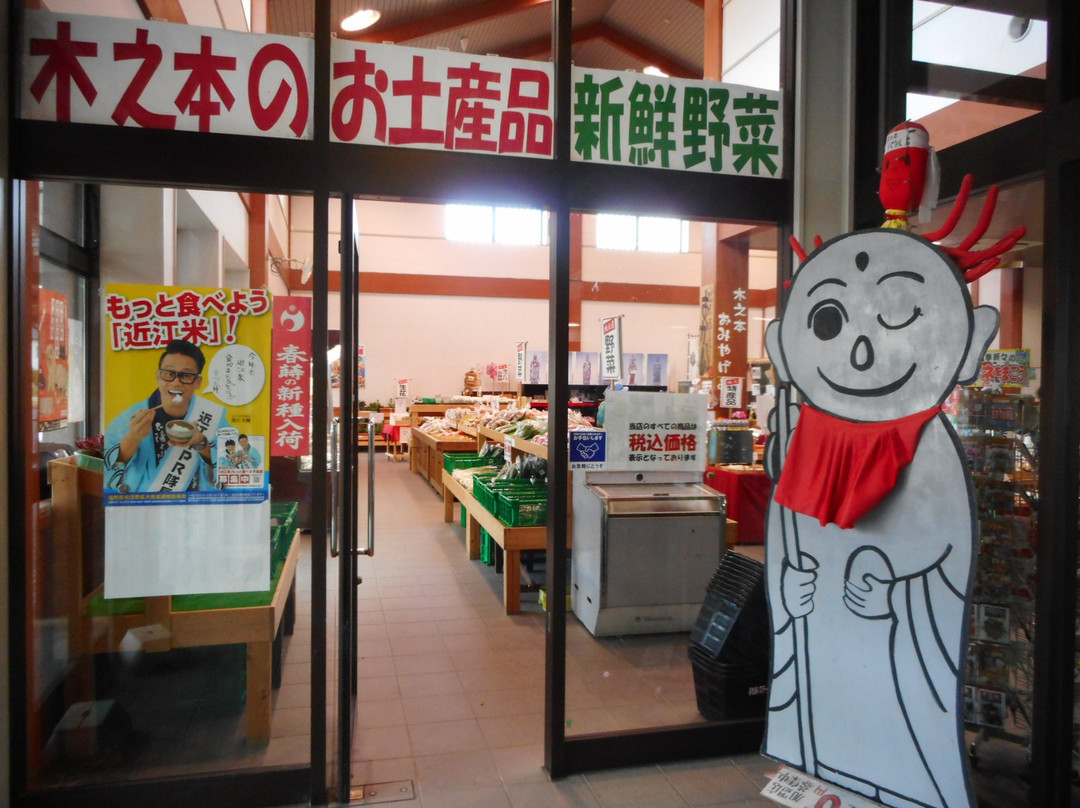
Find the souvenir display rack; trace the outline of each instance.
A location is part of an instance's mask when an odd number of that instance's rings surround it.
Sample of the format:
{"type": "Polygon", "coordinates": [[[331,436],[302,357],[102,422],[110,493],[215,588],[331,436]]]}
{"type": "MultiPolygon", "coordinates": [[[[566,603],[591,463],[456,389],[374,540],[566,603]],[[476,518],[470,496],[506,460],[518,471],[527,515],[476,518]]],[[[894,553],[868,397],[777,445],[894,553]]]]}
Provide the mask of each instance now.
{"type": "Polygon", "coordinates": [[[964,719],[966,728],[975,734],[968,751],[971,762],[977,766],[980,745],[994,738],[1030,747],[1032,708],[1035,582],[1035,551],[1038,533],[1037,514],[1038,465],[1033,431],[1038,419],[1029,398],[963,387],[945,407],[957,427],[974,483],[979,534],[964,681],[964,719]]]}

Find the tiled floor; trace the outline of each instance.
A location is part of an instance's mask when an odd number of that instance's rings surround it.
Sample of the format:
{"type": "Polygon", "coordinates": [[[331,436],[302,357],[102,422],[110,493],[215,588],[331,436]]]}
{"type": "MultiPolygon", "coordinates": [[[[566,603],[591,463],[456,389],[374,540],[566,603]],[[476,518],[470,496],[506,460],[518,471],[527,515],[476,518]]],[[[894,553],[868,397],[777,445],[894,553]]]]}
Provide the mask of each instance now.
{"type": "MultiPolygon", "coordinates": [[[[413,780],[416,798],[405,804],[434,808],[497,806],[727,806],[733,808],[774,805],[757,795],[775,765],[757,755],[595,772],[552,782],[543,769],[544,613],[528,594],[521,616],[506,616],[501,601],[501,579],[492,568],[466,558],[461,522],[443,523],[441,498],[404,463],[376,458],[376,554],[362,560],[359,608],[360,680],[352,767],[354,784],[413,780]]],[[[568,627],[567,734],[699,720],[685,637],[596,640],[570,615],[568,627]]],[[[362,456],[361,473],[366,476],[367,458],[362,456]]]]}
{"type": "MultiPolygon", "coordinates": [[[[543,769],[544,615],[533,596],[526,596],[522,615],[507,617],[501,604],[502,581],[492,568],[466,558],[461,522],[443,523],[441,498],[403,462],[390,462],[376,455],[376,555],[359,559],[364,583],[359,587],[359,689],[352,756],[353,783],[358,786],[411,780],[415,797],[394,804],[418,808],[566,806],[602,807],[725,806],[733,808],[774,805],[757,795],[776,765],[756,755],[603,771],[551,781],[543,769]]],[[[136,655],[103,655],[95,659],[103,698],[118,698],[132,719],[130,730],[92,759],[65,763],[49,774],[49,785],[103,782],[307,763],[310,745],[311,571],[310,536],[302,536],[295,633],[285,639],[281,687],[274,691],[270,744],[253,749],[246,744],[243,726],[243,647],[229,646],[136,655]]],[[[595,639],[570,615],[567,627],[567,735],[699,721],[684,635],[595,639]]],[[[972,775],[982,805],[1009,808],[1026,805],[1027,765],[1023,746],[994,740],[980,748],[981,765],[972,775]]],[[[329,559],[327,574],[331,604],[336,603],[337,560],[329,559]]],[[[328,691],[333,694],[338,662],[332,644],[328,657],[328,691]]],[[[330,708],[327,747],[332,761],[335,709],[330,708]]],[[[760,558],[760,547],[737,549],[760,558]]]]}

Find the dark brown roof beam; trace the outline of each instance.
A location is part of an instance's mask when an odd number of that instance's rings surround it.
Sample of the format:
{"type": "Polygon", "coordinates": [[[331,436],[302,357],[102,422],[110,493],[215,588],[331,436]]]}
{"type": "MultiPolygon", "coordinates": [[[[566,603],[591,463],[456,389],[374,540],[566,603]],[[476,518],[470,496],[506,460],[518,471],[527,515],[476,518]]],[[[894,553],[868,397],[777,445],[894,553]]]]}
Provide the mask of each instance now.
{"type": "MultiPolygon", "coordinates": [[[[672,77],[683,78],[702,78],[698,72],[662,54],[645,44],[601,22],[596,22],[573,29],[572,42],[577,44],[595,39],[603,39],[616,48],[648,65],[654,65],[672,77]]],[[[522,59],[535,58],[551,52],[551,37],[542,37],[499,51],[499,55],[508,58],[518,58],[522,59]]]]}
{"type": "Polygon", "coordinates": [[[351,33],[338,29],[337,36],[342,39],[365,42],[388,42],[401,43],[501,16],[547,4],[551,0],[486,0],[478,3],[450,10],[443,13],[417,19],[394,26],[381,28],[377,27],[360,32],[351,33]]]}
{"type": "Polygon", "coordinates": [[[909,69],[909,92],[962,100],[967,100],[1025,109],[1043,110],[1046,102],[1046,83],[1044,79],[1020,75],[1016,76],[916,61],[911,61],[909,69]]]}
{"type": "Polygon", "coordinates": [[[700,72],[662,54],[647,45],[604,23],[599,22],[581,27],[583,32],[595,28],[596,32],[595,36],[605,40],[614,47],[630,56],[639,59],[647,65],[652,65],[658,68],[670,76],[678,78],[701,78],[700,72]]]}

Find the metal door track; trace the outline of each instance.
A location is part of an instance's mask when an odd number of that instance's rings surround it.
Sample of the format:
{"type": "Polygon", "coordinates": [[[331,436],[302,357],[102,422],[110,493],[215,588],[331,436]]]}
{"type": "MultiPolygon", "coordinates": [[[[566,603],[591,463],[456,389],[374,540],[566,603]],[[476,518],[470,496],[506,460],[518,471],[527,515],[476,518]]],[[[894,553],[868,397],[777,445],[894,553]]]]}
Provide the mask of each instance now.
{"type": "Polygon", "coordinates": [[[383,783],[369,784],[350,788],[348,805],[369,805],[411,800],[415,799],[415,792],[413,780],[403,780],[383,783]]]}

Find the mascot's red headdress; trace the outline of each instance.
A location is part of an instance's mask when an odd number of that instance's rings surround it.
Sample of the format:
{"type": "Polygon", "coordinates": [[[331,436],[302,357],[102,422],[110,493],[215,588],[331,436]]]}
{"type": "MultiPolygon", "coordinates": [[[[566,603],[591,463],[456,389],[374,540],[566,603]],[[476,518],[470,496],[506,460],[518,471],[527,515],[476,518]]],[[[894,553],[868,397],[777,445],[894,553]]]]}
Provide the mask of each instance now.
{"type": "MultiPolygon", "coordinates": [[[[927,221],[938,196],[938,173],[936,155],[930,146],[927,130],[919,123],[905,122],[891,129],[886,139],[884,161],[878,195],[886,211],[885,228],[910,230],[909,217],[918,206],[920,220],[927,221]]],[[[956,246],[938,246],[955,261],[965,280],[970,283],[998,266],[1003,255],[1013,248],[1026,231],[1025,226],[1019,226],[987,249],[972,251],[971,247],[983,236],[990,224],[996,204],[999,189],[996,185],[989,188],[979,220],[973,230],[956,246]]],[[[931,242],[937,242],[952,234],[966,206],[973,183],[973,175],[965,175],[952,209],[945,223],[937,230],[919,235],[931,242]]],[[[802,263],[808,254],[793,235],[790,243],[802,263]]],[[[815,249],[823,244],[820,236],[814,236],[815,249]]]]}

